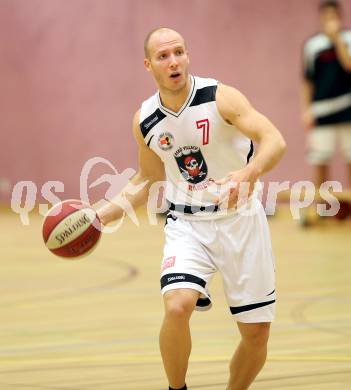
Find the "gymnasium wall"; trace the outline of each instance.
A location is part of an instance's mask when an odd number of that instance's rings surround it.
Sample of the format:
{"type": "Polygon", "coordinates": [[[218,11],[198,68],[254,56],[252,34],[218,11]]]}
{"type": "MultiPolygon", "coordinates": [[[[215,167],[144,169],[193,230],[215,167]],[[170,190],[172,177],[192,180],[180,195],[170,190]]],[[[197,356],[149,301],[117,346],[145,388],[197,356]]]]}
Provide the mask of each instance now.
{"type": "MultiPolygon", "coordinates": [[[[79,177],[83,164],[91,157],[98,156],[108,159],[120,172],[129,167],[136,167],[136,149],[131,133],[131,122],[133,114],[144,99],[154,92],[155,88],[151,77],[143,68],[143,38],[149,30],[159,26],[170,26],[180,31],[187,40],[191,58],[191,70],[194,74],[213,77],[238,88],[247,95],[256,107],[271,118],[287,139],[289,150],[282,163],[267,177],[277,181],[309,179],[311,171],[305,162],[305,135],[300,122],[299,101],[300,79],[300,51],[303,40],[317,30],[316,0],[181,0],[175,1],[153,0],[0,0],[0,144],[0,200],[9,200],[13,185],[20,180],[32,181],[40,188],[47,180],[59,180],[65,184],[64,198],[79,196],[79,177]]],[[[342,162],[338,156],[334,169],[334,178],[344,179],[342,162]]],[[[346,24],[351,25],[351,2],[343,1],[346,24]]]]}

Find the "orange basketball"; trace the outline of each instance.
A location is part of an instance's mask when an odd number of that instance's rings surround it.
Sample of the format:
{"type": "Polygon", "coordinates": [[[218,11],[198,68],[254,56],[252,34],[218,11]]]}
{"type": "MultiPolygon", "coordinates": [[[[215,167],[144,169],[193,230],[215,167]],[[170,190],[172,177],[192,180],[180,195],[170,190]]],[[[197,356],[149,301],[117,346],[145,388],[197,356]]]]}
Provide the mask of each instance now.
{"type": "Polygon", "coordinates": [[[78,200],[66,200],[55,205],[49,210],[44,219],[42,230],[43,238],[46,246],[53,254],[66,258],[76,258],[86,254],[94,248],[99,240],[101,235],[101,225],[96,211],[88,205],[78,200]]]}

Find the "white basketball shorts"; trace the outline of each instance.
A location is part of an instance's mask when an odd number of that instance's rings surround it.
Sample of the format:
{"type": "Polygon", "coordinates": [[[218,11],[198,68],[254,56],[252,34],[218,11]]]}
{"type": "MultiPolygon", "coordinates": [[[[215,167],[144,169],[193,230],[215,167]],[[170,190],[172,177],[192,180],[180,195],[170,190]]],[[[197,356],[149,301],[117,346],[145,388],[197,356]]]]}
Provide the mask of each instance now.
{"type": "Polygon", "coordinates": [[[209,285],[214,274],[218,270],[222,277],[226,299],[231,312],[236,320],[245,323],[270,322],[274,320],[275,299],[276,301],[274,261],[267,219],[261,203],[257,201],[259,205],[254,215],[246,216],[238,213],[219,219],[194,221],[173,216],[172,212],[168,214],[165,229],[165,239],[164,254],[161,269],[161,290],[162,294],[170,290],[184,288],[197,290],[201,293],[196,306],[196,310],[207,310],[212,306],[209,285]]]}
{"type": "Polygon", "coordinates": [[[329,162],[335,152],[337,141],[339,144],[345,159],[347,162],[351,162],[351,124],[339,124],[335,125],[328,125],[315,127],[308,133],[308,162],[314,165],[323,165],[329,163],[329,162]]]}

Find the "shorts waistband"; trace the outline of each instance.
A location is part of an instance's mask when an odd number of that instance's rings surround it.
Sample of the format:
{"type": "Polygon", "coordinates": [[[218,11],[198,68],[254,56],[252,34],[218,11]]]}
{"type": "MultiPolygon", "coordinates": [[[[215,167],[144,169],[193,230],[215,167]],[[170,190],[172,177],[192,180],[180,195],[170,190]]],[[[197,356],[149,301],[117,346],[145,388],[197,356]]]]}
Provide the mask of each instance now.
{"type": "Polygon", "coordinates": [[[217,212],[219,210],[219,206],[217,205],[203,206],[196,206],[192,205],[192,206],[189,205],[175,204],[167,200],[168,206],[170,211],[174,211],[186,214],[194,214],[202,212],[209,213],[217,212]]]}

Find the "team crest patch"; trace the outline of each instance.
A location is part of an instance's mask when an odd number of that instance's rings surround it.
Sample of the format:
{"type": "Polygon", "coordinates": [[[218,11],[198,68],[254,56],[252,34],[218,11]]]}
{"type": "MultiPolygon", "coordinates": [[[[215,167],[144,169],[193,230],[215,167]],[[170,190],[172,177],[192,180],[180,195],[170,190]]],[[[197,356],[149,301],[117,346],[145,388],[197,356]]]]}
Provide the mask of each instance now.
{"type": "Polygon", "coordinates": [[[208,169],[206,163],[199,147],[193,146],[186,146],[178,149],[174,154],[178,167],[184,179],[190,183],[195,184],[203,181],[207,177],[208,169]]]}
{"type": "Polygon", "coordinates": [[[169,257],[164,259],[162,266],[162,268],[161,270],[163,271],[168,268],[174,267],[176,258],[176,256],[171,256],[169,257]]]}
{"type": "Polygon", "coordinates": [[[162,132],[164,133],[161,133],[158,139],[158,146],[163,150],[168,150],[172,148],[174,139],[172,135],[173,134],[171,134],[167,132],[162,132]]]}

